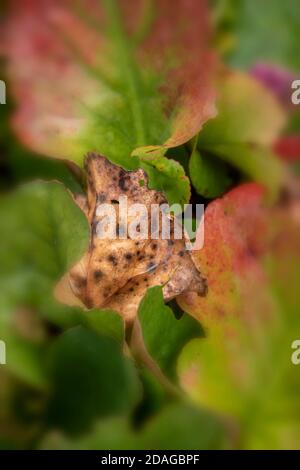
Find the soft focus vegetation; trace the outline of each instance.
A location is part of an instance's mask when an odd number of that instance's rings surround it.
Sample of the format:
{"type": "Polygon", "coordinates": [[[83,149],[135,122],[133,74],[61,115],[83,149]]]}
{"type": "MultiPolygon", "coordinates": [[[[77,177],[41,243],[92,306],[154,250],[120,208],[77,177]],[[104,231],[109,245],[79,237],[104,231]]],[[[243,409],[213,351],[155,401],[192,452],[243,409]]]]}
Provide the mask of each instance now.
{"type": "Polygon", "coordinates": [[[300,449],[300,367],[291,363],[291,343],[300,337],[300,182],[300,108],[290,104],[290,88],[293,78],[300,78],[299,34],[300,10],[299,0],[272,1],[244,0],[127,0],[29,1],[6,0],[1,6],[1,78],[7,83],[7,105],[0,105],[0,219],[1,223],[0,304],[0,339],[6,343],[7,365],[0,365],[0,449],[300,449]],[[85,254],[89,241],[89,223],[73,197],[86,193],[87,179],[83,164],[85,153],[95,151],[127,170],[143,167],[149,178],[150,187],[163,192],[170,203],[205,203],[205,243],[203,249],[192,254],[193,263],[207,279],[208,293],[203,298],[187,291],[165,305],[160,285],[148,289],[140,303],[134,324],[126,324],[117,309],[85,308],[60,304],[53,292],[59,280],[85,254]]]}

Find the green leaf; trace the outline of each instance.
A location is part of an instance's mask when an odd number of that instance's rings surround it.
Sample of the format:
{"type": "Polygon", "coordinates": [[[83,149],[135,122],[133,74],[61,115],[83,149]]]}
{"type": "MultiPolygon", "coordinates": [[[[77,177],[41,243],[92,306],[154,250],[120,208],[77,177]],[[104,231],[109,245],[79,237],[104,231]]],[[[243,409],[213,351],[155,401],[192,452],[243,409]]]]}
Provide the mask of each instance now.
{"type": "Polygon", "coordinates": [[[246,143],[266,146],[272,144],[282,129],[285,124],[286,118],[285,114],[271,91],[267,89],[251,76],[236,71],[232,71],[221,77],[219,81],[218,116],[206,124],[203,130],[199,136],[199,141],[200,147],[206,148],[215,145],[246,143]]]}
{"type": "Polygon", "coordinates": [[[0,335],[1,341],[4,341],[6,346],[6,363],[5,367],[14,375],[29,385],[42,390],[46,388],[48,384],[48,380],[45,370],[45,366],[43,358],[44,350],[43,346],[39,344],[35,344],[23,338],[15,332],[11,326],[10,326],[0,314],[0,335]]]}
{"type": "Polygon", "coordinates": [[[124,342],[124,324],[123,320],[120,315],[113,311],[108,309],[95,309],[91,310],[82,312],[82,323],[83,325],[92,329],[102,335],[113,339],[121,344],[124,342]]]}
{"type": "Polygon", "coordinates": [[[242,174],[255,181],[263,184],[268,190],[271,197],[277,194],[284,177],[284,166],[270,150],[271,146],[278,137],[285,123],[285,115],[272,93],[251,77],[237,72],[231,72],[224,76],[220,82],[220,94],[218,102],[218,114],[217,118],[207,123],[199,136],[198,145],[199,152],[207,152],[220,158],[239,170],[242,174]]]}
{"type": "Polygon", "coordinates": [[[241,0],[238,5],[235,11],[236,15],[236,24],[234,29],[235,39],[235,47],[230,56],[229,61],[233,66],[241,67],[247,69],[257,62],[265,61],[269,62],[278,63],[296,70],[300,68],[300,60],[298,52],[299,41],[298,34],[300,25],[299,8],[299,4],[297,0],[286,0],[284,3],[279,0],[274,0],[271,2],[266,2],[241,0]]]}
{"type": "Polygon", "coordinates": [[[141,439],[143,449],[169,449],[173,450],[178,449],[199,450],[219,449],[224,446],[224,431],[219,421],[206,411],[185,403],[175,403],[168,406],[159,414],[153,418],[146,426],[141,439]]]}
{"type": "Polygon", "coordinates": [[[263,185],[267,190],[270,199],[275,199],[282,184],[282,183],[285,172],[284,166],[282,163],[269,148],[259,146],[243,144],[217,144],[210,147],[210,151],[221,159],[238,169],[247,177],[263,185]]]}
{"type": "Polygon", "coordinates": [[[59,278],[78,258],[86,248],[88,241],[88,226],[85,217],[79,208],[75,205],[69,192],[59,183],[45,183],[39,182],[31,185],[25,185],[14,192],[1,198],[0,205],[1,230],[3,243],[0,248],[1,255],[0,280],[0,321],[4,338],[8,343],[9,347],[7,367],[16,375],[36,386],[40,386],[43,381],[42,366],[38,347],[21,338],[14,324],[14,319],[18,308],[26,308],[41,316],[56,317],[60,321],[61,313],[66,322],[73,321],[76,314],[71,308],[68,316],[64,307],[57,305],[53,298],[53,287],[59,278]]]}
{"type": "MultiPolygon", "coordinates": [[[[156,1],[148,8],[148,0],[142,1],[133,0],[126,6],[117,0],[103,0],[96,3],[91,11],[83,5],[79,8],[75,4],[49,5],[12,6],[5,23],[5,41],[4,50],[8,65],[8,79],[15,91],[17,106],[14,121],[15,129],[22,141],[40,154],[71,160],[81,165],[87,151],[97,151],[125,169],[134,169],[140,165],[138,158],[132,158],[131,153],[136,147],[152,145],[175,147],[186,142],[195,135],[206,121],[215,115],[215,95],[212,79],[214,64],[209,51],[210,29],[206,1],[192,0],[188,5],[182,0],[177,3],[175,16],[173,0],[169,0],[163,5],[156,1]],[[36,43],[36,36],[51,48],[51,54],[42,54],[36,43]],[[21,37],[26,35],[28,48],[26,61],[23,53],[21,37]],[[26,88],[29,98],[17,91],[26,88]],[[64,81],[60,78],[64,61],[64,81]],[[13,33],[14,28],[18,29],[18,34],[13,33]]],[[[156,175],[151,177],[154,184],[160,187],[166,186],[172,200],[178,200],[175,196],[178,187],[180,191],[179,201],[186,200],[189,194],[188,183],[181,168],[173,163],[163,162],[168,166],[167,175],[156,168],[156,175]]]]}
{"type": "Polygon", "coordinates": [[[33,308],[40,306],[42,310],[50,311],[54,304],[52,289],[62,274],[74,264],[87,248],[89,234],[88,223],[83,213],[74,202],[69,192],[59,183],[48,183],[38,182],[22,186],[14,192],[2,198],[0,204],[3,243],[0,248],[2,261],[0,269],[0,277],[2,306],[12,309],[20,305],[27,305],[33,308]]]}
{"type": "Polygon", "coordinates": [[[15,311],[20,307],[28,308],[60,324],[68,324],[78,320],[78,313],[73,309],[67,309],[56,302],[53,296],[53,289],[62,274],[77,261],[84,251],[88,243],[88,224],[84,215],[74,202],[70,193],[59,183],[49,183],[37,182],[22,186],[11,193],[1,198],[0,205],[1,230],[3,242],[0,248],[1,265],[0,270],[0,315],[8,321],[15,311]]]}
{"type": "Polygon", "coordinates": [[[229,188],[232,183],[232,179],[230,176],[230,168],[223,162],[211,155],[208,155],[203,152],[200,152],[196,150],[192,153],[189,163],[189,172],[192,183],[198,194],[207,198],[214,198],[221,195],[229,188]]]}
{"type": "Polygon", "coordinates": [[[76,327],[63,334],[53,346],[50,358],[50,367],[53,385],[53,392],[49,404],[48,415],[49,425],[63,429],[69,433],[84,433],[99,416],[125,414],[131,411],[139,398],[140,389],[134,369],[130,361],[123,356],[121,347],[113,340],[81,327],[76,327]]]}
{"type": "Polygon", "coordinates": [[[143,339],[146,347],[149,353],[158,364],[163,372],[168,376],[174,379],[176,375],[176,364],[178,356],[185,344],[193,338],[198,337],[203,335],[203,331],[199,323],[187,314],[184,314],[180,319],[176,319],[171,309],[164,304],[161,287],[153,287],[148,290],[140,305],[138,315],[141,326],[143,339]]]}
{"type": "Polygon", "coordinates": [[[2,248],[4,259],[8,264],[6,270],[17,265],[26,268],[27,274],[32,274],[35,270],[40,272],[44,277],[55,280],[74,264],[83,253],[88,243],[88,223],[83,213],[74,202],[71,195],[61,184],[53,182],[49,183],[37,182],[21,187],[11,194],[2,198],[0,207],[3,230],[3,235],[9,250],[2,248]]]}
{"type": "Polygon", "coordinates": [[[134,430],[128,421],[123,418],[117,418],[103,419],[94,426],[93,430],[77,439],[70,440],[64,434],[52,433],[48,434],[41,445],[42,449],[102,450],[141,449],[174,450],[178,449],[191,450],[198,450],[219,449],[225,447],[224,429],[219,420],[207,412],[188,404],[174,403],[166,407],[138,430],[134,430]]]}
{"type": "Polygon", "coordinates": [[[130,425],[129,420],[125,417],[111,417],[109,418],[103,418],[95,424],[90,432],[86,433],[79,437],[74,436],[70,437],[63,433],[53,432],[48,433],[43,440],[40,446],[42,450],[117,450],[139,449],[137,437],[130,425]]]}
{"type": "Polygon", "coordinates": [[[182,207],[189,202],[191,192],[189,179],[185,174],[184,170],[180,163],[164,156],[168,148],[162,147],[144,147],[135,150],[132,155],[139,157],[142,166],[149,176],[149,187],[159,190],[164,192],[170,205],[176,203],[181,205],[182,207]]]}

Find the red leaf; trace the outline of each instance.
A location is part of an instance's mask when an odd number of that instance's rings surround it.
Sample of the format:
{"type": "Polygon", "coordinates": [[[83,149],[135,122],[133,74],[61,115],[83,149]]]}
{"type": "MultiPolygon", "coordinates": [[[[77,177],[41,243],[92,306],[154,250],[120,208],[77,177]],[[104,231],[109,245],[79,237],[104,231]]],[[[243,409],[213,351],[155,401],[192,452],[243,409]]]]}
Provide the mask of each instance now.
{"type": "Polygon", "coordinates": [[[212,83],[213,60],[208,49],[210,31],[207,0],[178,0],[175,5],[173,0],[154,0],[153,19],[147,9],[150,4],[147,0],[116,1],[84,0],[82,15],[75,8],[76,2],[65,0],[27,0],[21,2],[14,0],[10,4],[10,13],[4,24],[4,50],[8,65],[8,76],[17,107],[13,121],[16,131],[25,144],[38,152],[57,157],[68,158],[81,162],[84,152],[94,149],[113,157],[103,146],[111,138],[109,145],[117,153],[124,153],[124,149],[117,148],[114,130],[124,135],[122,145],[127,145],[128,155],[137,146],[157,144],[176,146],[188,140],[197,133],[205,121],[215,115],[214,94],[212,83]],[[123,116],[122,111],[128,104],[124,100],[123,81],[127,80],[126,85],[132,108],[137,107],[137,127],[130,119],[130,110],[123,116]],[[128,74],[120,66],[125,53],[119,51],[117,56],[113,53],[112,44],[126,45],[130,58],[127,64],[128,74]],[[157,125],[155,114],[146,108],[155,101],[155,111],[162,103],[165,116],[164,125],[157,125]],[[159,77],[155,96],[147,96],[148,77],[159,77]],[[107,102],[108,91],[107,82],[118,80],[118,97],[113,90],[111,101],[107,102]],[[150,133],[140,131],[141,136],[133,137],[135,127],[154,128],[150,133]],[[104,128],[102,121],[91,121],[92,113],[107,120],[104,128]],[[144,19],[148,16],[150,20],[142,35],[144,19]],[[107,122],[111,122],[112,131],[107,129],[107,122]],[[140,86],[144,96],[138,96],[140,86]],[[115,32],[118,21],[121,29],[115,32]],[[124,37],[117,37],[121,30],[124,37]],[[126,135],[130,142],[126,144],[126,135]]]}
{"type": "Polygon", "coordinates": [[[266,210],[263,206],[263,189],[255,183],[248,183],[235,188],[223,197],[210,203],[205,212],[204,221],[205,232],[204,247],[197,251],[192,251],[192,257],[197,267],[207,279],[208,287],[208,294],[204,299],[191,292],[180,297],[180,305],[187,311],[202,320],[204,324],[216,321],[221,317],[239,314],[245,309],[245,293],[252,291],[253,286],[259,286],[264,280],[264,272],[261,265],[261,259],[268,241],[268,232],[266,210]]]}
{"type": "Polygon", "coordinates": [[[300,135],[290,135],[281,138],[274,146],[274,152],[280,156],[284,161],[291,162],[295,161],[300,160],[300,135]]]}

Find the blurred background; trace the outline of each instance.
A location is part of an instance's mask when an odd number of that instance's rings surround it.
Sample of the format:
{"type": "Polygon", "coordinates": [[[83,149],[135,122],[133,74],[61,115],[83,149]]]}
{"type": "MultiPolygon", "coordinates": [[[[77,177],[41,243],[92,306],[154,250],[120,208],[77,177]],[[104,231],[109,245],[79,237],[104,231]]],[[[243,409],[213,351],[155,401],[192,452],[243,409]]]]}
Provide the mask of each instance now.
{"type": "MultiPolygon", "coordinates": [[[[27,134],[27,128],[37,115],[29,92],[20,92],[19,84],[36,71],[25,45],[22,60],[4,43],[0,46],[1,58],[0,79],[5,81],[7,88],[6,105],[0,105],[0,219],[2,235],[0,273],[0,339],[6,343],[6,364],[0,365],[0,448],[5,449],[268,449],[300,448],[300,367],[291,362],[293,340],[300,339],[299,241],[300,107],[291,103],[291,83],[300,77],[300,5],[298,0],[210,0],[208,8],[212,28],[211,47],[217,57],[220,71],[215,85],[220,101],[218,117],[206,126],[196,145],[199,158],[188,165],[184,158],[191,147],[185,144],[170,152],[172,157],[182,164],[192,181],[192,200],[208,204],[243,183],[258,182],[270,192],[270,209],[265,223],[277,233],[264,257],[255,255],[255,266],[246,267],[243,276],[251,288],[245,295],[242,280],[234,278],[233,285],[239,292],[238,311],[247,310],[247,321],[225,319],[232,299],[223,294],[228,288],[227,278],[219,278],[219,292],[215,296],[226,314],[215,318],[197,316],[196,307],[183,298],[178,302],[182,310],[191,313],[200,323],[199,337],[185,341],[180,336],[175,346],[161,330],[167,325],[157,323],[157,336],[153,348],[160,337],[167,345],[170,370],[167,386],[136,360],[124,345],[124,326],[117,314],[105,312],[95,316],[78,308],[61,305],[54,299],[53,289],[67,264],[53,261],[67,251],[64,235],[55,224],[49,225],[50,216],[59,220],[59,208],[70,203],[53,188],[54,208],[49,208],[50,199],[38,185],[32,193],[25,184],[37,180],[62,182],[71,192],[84,193],[84,186],[74,164],[62,159],[50,158],[53,146],[60,145],[55,136],[48,134],[51,150],[43,152],[43,144],[34,140],[39,130],[37,125],[27,134]],[[27,115],[17,117],[18,111],[27,99],[27,115]],[[229,71],[233,79],[224,78],[229,71]],[[198,174],[205,175],[205,182],[198,174]]],[[[24,44],[31,40],[26,28],[17,28],[19,2],[7,0],[0,4],[1,25],[7,36],[20,34],[24,44]]],[[[71,78],[62,74],[60,81],[49,72],[53,90],[71,78]]],[[[67,215],[79,225],[83,223],[76,210],[68,206],[67,215]]],[[[164,309],[161,304],[150,298],[144,309],[164,309]]],[[[23,3],[34,18],[36,1],[27,0],[23,3]]],[[[93,2],[76,2],[93,16],[93,2]]],[[[40,106],[45,109],[53,98],[45,92],[40,106]]],[[[46,51],[54,60],[61,60],[54,46],[46,51]]],[[[237,202],[242,208],[252,196],[246,194],[245,199],[237,202]]],[[[42,3],[47,10],[51,0],[42,3]]],[[[234,222],[238,231],[240,224],[237,218],[234,222]]],[[[36,86],[39,77],[31,76],[36,86]]],[[[175,304],[170,307],[175,311],[180,307],[175,304]]]]}

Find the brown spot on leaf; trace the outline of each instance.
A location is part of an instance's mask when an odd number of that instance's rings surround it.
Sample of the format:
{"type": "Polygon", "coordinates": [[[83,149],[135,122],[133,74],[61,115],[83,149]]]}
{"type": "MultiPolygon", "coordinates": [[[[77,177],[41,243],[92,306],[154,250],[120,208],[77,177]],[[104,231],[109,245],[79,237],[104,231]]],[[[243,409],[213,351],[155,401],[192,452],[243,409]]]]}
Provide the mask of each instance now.
{"type": "Polygon", "coordinates": [[[94,271],[94,278],[96,281],[100,280],[103,276],[103,272],[101,270],[98,270],[94,271]]]}
{"type": "Polygon", "coordinates": [[[114,255],[109,255],[107,258],[109,262],[113,264],[115,267],[118,263],[118,261],[116,256],[114,255]]]}

